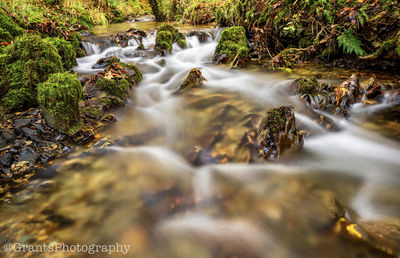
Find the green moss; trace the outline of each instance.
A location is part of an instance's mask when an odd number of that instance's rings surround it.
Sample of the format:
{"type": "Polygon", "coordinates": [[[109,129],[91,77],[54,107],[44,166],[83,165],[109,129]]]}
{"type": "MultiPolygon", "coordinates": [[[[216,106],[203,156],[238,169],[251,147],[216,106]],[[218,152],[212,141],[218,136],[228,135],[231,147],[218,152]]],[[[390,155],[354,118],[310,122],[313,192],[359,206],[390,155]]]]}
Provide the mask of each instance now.
{"type": "MultiPolygon", "coordinates": [[[[261,136],[259,140],[263,140],[265,137],[269,137],[273,138],[278,137],[280,132],[284,132],[284,131],[286,127],[286,123],[288,119],[287,115],[293,113],[293,107],[289,106],[280,106],[282,107],[275,108],[268,111],[267,110],[266,116],[262,121],[259,128],[258,135],[261,136]],[[266,130],[267,128],[267,134],[263,133],[262,132],[266,130]]],[[[278,140],[280,139],[276,139],[274,140],[278,140]]]]}
{"type": "Polygon", "coordinates": [[[179,47],[181,48],[185,48],[187,47],[186,38],[184,34],[180,32],[178,32],[176,36],[176,41],[179,47]]]}
{"type": "Polygon", "coordinates": [[[157,32],[156,41],[156,50],[161,52],[166,51],[170,53],[172,52],[172,40],[173,38],[171,33],[167,31],[159,31],[161,32],[157,32]]]}
{"type": "Polygon", "coordinates": [[[178,30],[171,25],[167,24],[163,24],[165,25],[161,25],[158,29],[157,32],[164,32],[162,31],[170,32],[172,36],[173,34],[173,38],[175,41],[175,35],[178,34],[178,30]]]}
{"type": "Polygon", "coordinates": [[[13,38],[11,34],[7,31],[2,28],[0,28],[0,42],[11,42],[13,38]]]}
{"type": "Polygon", "coordinates": [[[235,26],[224,30],[221,35],[214,55],[214,60],[218,60],[224,54],[229,62],[233,60],[237,57],[243,58],[247,56],[249,52],[247,40],[244,27],[239,26],[235,26]]]}
{"type": "Polygon", "coordinates": [[[9,109],[14,109],[21,108],[33,105],[37,103],[37,85],[47,80],[50,74],[64,71],[63,70],[61,59],[54,46],[41,39],[38,35],[29,34],[25,34],[20,37],[10,46],[5,49],[4,53],[7,57],[3,65],[4,69],[0,70],[0,74],[4,83],[3,87],[7,87],[7,92],[1,100],[1,105],[9,109]]]}
{"type": "Polygon", "coordinates": [[[38,101],[42,108],[47,122],[51,126],[61,132],[71,135],[75,134],[79,129],[82,123],[79,108],[79,101],[83,98],[82,88],[80,83],[76,76],[67,72],[52,74],[47,81],[38,85],[38,101]]]}
{"type": "Polygon", "coordinates": [[[119,63],[120,65],[127,70],[131,70],[134,71],[134,74],[131,75],[129,72],[125,75],[127,75],[127,80],[132,83],[135,84],[143,80],[143,75],[141,71],[136,65],[132,64],[128,64],[120,62],[119,63]]]}
{"type": "Polygon", "coordinates": [[[129,82],[125,79],[121,79],[117,81],[116,80],[101,78],[97,80],[96,84],[96,88],[97,88],[108,93],[109,95],[118,97],[119,98],[124,101],[126,101],[129,88],[129,82]]]}
{"type": "Polygon", "coordinates": [[[162,53],[167,52],[171,53],[172,51],[172,47],[173,43],[177,43],[181,48],[186,48],[187,44],[185,35],[172,26],[167,24],[160,26],[157,31],[156,42],[156,50],[162,52],[162,53]]]}
{"type": "Polygon", "coordinates": [[[78,32],[76,32],[74,33],[69,36],[69,40],[74,48],[75,49],[79,48],[80,46],[80,42],[83,38],[81,34],[78,32]]]}
{"type": "Polygon", "coordinates": [[[8,41],[3,39],[1,35],[3,32],[3,34],[6,33],[9,37],[13,38],[17,36],[22,35],[23,31],[23,29],[10,18],[4,11],[0,9],[0,41],[3,42],[10,42],[8,41]]]}
{"type": "Polygon", "coordinates": [[[300,95],[311,94],[318,91],[319,85],[318,81],[317,80],[314,76],[310,77],[302,78],[295,80],[295,84],[297,85],[297,89],[300,95]]]}
{"type": "Polygon", "coordinates": [[[43,39],[48,43],[52,44],[57,50],[57,51],[61,58],[63,65],[64,69],[68,70],[72,68],[73,66],[77,65],[76,57],[76,53],[72,44],[64,39],[60,38],[45,38],[47,39],[43,39]]]}

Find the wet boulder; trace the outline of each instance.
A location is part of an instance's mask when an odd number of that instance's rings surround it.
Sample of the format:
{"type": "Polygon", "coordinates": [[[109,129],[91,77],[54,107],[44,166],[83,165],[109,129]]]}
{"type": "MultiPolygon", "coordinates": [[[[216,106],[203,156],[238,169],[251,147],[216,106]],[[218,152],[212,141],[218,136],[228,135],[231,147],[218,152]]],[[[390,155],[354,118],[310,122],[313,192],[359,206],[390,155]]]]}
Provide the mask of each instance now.
{"type": "Polygon", "coordinates": [[[155,50],[162,55],[165,55],[172,52],[172,47],[174,43],[177,43],[179,47],[184,48],[188,47],[187,46],[186,40],[186,36],[175,28],[172,26],[167,24],[159,27],[157,31],[156,38],[156,43],[155,50]]]}
{"type": "Polygon", "coordinates": [[[114,56],[109,56],[111,57],[107,57],[99,59],[92,67],[92,69],[103,69],[115,62],[120,62],[120,59],[119,59],[114,56]]]}
{"type": "Polygon", "coordinates": [[[348,110],[350,106],[360,101],[362,97],[362,90],[360,87],[359,79],[355,73],[350,78],[341,84],[336,86],[325,83],[318,82],[315,77],[308,77],[295,80],[290,86],[290,91],[293,93],[298,95],[307,105],[316,110],[322,110],[340,116],[347,116],[348,110]]]}
{"type": "Polygon", "coordinates": [[[70,135],[75,134],[80,128],[82,122],[81,120],[78,103],[83,97],[81,84],[74,74],[66,73],[58,73],[56,74],[52,74],[47,81],[38,85],[38,100],[42,108],[44,117],[48,125],[63,133],[70,135]]]}
{"type": "Polygon", "coordinates": [[[143,78],[141,70],[134,64],[128,64],[121,62],[117,57],[111,57],[107,59],[100,59],[98,63],[106,65],[104,70],[99,72],[91,77],[84,85],[83,90],[84,88],[85,97],[90,99],[91,98],[109,96],[114,96],[118,98],[124,103],[127,99],[128,93],[128,89],[140,82],[143,78]]]}
{"type": "Polygon", "coordinates": [[[296,127],[294,112],[294,108],[290,106],[283,106],[267,111],[266,116],[262,121],[257,132],[257,138],[263,151],[264,160],[275,160],[279,159],[282,153],[289,149],[293,149],[302,148],[303,144],[303,135],[296,127]]]}
{"type": "Polygon", "coordinates": [[[248,41],[246,37],[246,32],[244,28],[240,26],[236,26],[225,29],[219,39],[213,58],[215,62],[220,63],[228,64],[232,64],[232,66],[236,66],[242,64],[245,60],[248,55],[249,51],[248,45],[248,41]]]}
{"type": "Polygon", "coordinates": [[[197,30],[195,31],[190,31],[187,35],[188,37],[192,37],[194,36],[198,38],[199,42],[203,43],[208,41],[208,39],[213,38],[213,36],[210,32],[197,30]]]}
{"type": "Polygon", "coordinates": [[[203,81],[207,81],[206,80],[202,75],[201,71],[199,69],[195,68],[193,68],[186,76],[184,79],[184,81],[177,91],[180,91],[189,88],[198,88],[202,86],[203,85],[203,81]]]}

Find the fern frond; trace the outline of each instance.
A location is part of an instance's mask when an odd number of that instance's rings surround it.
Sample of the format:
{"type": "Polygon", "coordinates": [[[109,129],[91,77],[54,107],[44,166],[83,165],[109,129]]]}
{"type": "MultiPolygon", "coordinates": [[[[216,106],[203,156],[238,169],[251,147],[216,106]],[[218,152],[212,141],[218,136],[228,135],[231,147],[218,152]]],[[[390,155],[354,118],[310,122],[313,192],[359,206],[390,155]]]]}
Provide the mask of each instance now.
{"type": "Polygon", "coordinates": [[[362,43],[357,36],[354,35],[352,30],[346,30],[344,33],[337,37],[337,40],[340,48],[341,46],[346,54],[351,54],[353,53],[360,56],[365,55],[366,55],[366,53],[362,48],[362,43]]]}

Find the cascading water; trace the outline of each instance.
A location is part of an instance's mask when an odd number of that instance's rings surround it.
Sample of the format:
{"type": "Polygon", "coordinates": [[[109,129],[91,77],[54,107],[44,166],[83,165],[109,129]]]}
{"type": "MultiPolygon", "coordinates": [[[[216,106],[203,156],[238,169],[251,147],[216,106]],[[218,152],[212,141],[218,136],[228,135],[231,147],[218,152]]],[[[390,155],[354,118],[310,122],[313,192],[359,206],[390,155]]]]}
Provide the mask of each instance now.
{"type": "MultiPolygon", "coordinates": [[[[114,55],[126,63],[135,62],[144,72],[144,79],[133,92],[130,105],[119,113],[119,122],[102,134],[125,140],[115,146],[87,153],[73,155],[67,160],[59,162],[58,177],[53,179],[54,185],[49,191],[39,192],[34,201],[13,209],[22,222],[26,223],[28,215],[40,219],[54,213],[61,219],[71,221],[72,226],[62,227],[50,233],[47,239],[60,242],[97,243],[123,243],[131,245],[130,257],[322,257],[343,257],[357,254],[361,248],[324,231],[328,224],[325,204],[314,196],[326,196],[326,189],[334,193],[346,204],[348,217],[366,219],[383,219],[400,217],[399,185],[400,151],[399,143],[360,126],[352,121],[364,121],[367,107],[359,105],[355,107],[349,121],[334,118],[341,128],[340,132],[329,132],[301,111],[304,104],[295,97],[287,94],[286,88],[290,78],[284,73],[264,73],[253,70],[230,70],[213,65],[211,61],[217,42],[211,38],[202,44],[197,37],[187,37],[188,49],[181,49],[174,44],[172,56],[134,57],[139,44],[132,42],[125,48],[114,46],[103,48],[88,42],[82,43],[89,56],[79,59],[75,72],[82,74],[95,73],[92,67],[98,59],[114,55]],[[266,110],[281,105],[293,105],[298,111],[296,121],[315,135],[305,139],[304,151],[285,157],[278,163],[246,164],[235,153],[235,147],[243,135],[246,119],[251,114],[262,115],[266,110]],[[208,164],[198,167],[192,166],[187,160],[190,151],[197,146],[203,146],[219,133],[223,139],[214,148],[233,158],[231,164],[208,164]],[[193,68],[199,68],[206,80],[204,89],[194,89],[183,95],[173,94],[179,87],[184,77],[193,68]],[[34,205],[45,201],[47,206],[45,212],[34,205]]],[[[154,46],[155,34],[143,40],[146,50],[154,46]]]]}

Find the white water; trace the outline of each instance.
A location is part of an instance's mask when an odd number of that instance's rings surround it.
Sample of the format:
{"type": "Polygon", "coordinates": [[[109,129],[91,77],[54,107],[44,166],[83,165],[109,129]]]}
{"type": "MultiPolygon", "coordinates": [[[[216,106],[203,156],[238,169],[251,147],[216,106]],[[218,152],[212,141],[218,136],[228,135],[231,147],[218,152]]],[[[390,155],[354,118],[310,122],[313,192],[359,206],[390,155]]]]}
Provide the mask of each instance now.
{"type": "MultiPolygon", "coordinates": [[[[265,74],[257,72],[238,70],[230,70],[212,65],[211,60],[217,43],[211,39],[202,45],[195,36],[187,39],[189,48],[182,50],[175,44],[173,48],[174,54],[166,57],[156,57],[152,59],[136,58],[128,58],[124,54],[137,49],[137,43],[126,48],[110,47],[100,53],[96,47],[88,43],[84,44],[93,54],[77,60],[79,64],[74,70],[79,73],[94,73],[91,67],[98,59],[112,55],[119,57],[124,62],[134,62],[145,69],[144,79],[136,90],[133,109],[150,119],[164,130],[165,136],[168,142],[174,142],[181,132],[190,126],[181,116],[181,98],[172,94],[179,86],[186,74],[193,68],[199,68],[206,79],[205,86],[208,89],[235,91],[265,109],[288,104],[296,106],[302,105],[296,97],[289,96],[282,90],[289,81],[281,73],[265,74]],[[160,65],[161,59],[165,60],[165,65],[160,65]]],[[[339,122],[343,128],[339,133],[330,133],[302,113],[296,115],[297,120],[302,122],[309,128],[322,134],[306,139],[304,149],[307,155],[307,159],[301,159],[288,165],[279,165],[285,167],[285,171],[306,172],[318,171],[319,177],[323,177],[323,170],[356,177],[363,182],[359,194],[352,200],[351,205],[359,215],[365,218],[378,218],[387,215],[383,206],[376,207],[368,198],[375,190],[387,185],[400,185],[399,169],[400,165],[400,151],[399,144],[345,121],[339,122]]],[[[204,187],[210,185],[203,180],[211,180],[212,176],[202,168],[194,183],[198,190],[203,195],[210,191],[204,187]]],[[[249,173],[260,168],[267,170],[275,165],[266,164],[264,165],[239,165],[241,171],[249,173]]],[[[358,104],[354,109],[354,116],[362,116],[371,109],[358,104]]],[[[151,34],[143,43],[147,49],[154,46],[155,37],[151,34]]],[[[170,159],[176,154],[165,155],[170,162],[176,163],[183,162],[176,158],[170,159]]]]}

